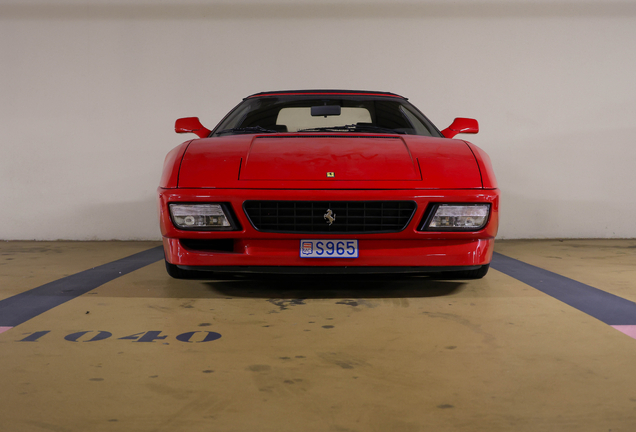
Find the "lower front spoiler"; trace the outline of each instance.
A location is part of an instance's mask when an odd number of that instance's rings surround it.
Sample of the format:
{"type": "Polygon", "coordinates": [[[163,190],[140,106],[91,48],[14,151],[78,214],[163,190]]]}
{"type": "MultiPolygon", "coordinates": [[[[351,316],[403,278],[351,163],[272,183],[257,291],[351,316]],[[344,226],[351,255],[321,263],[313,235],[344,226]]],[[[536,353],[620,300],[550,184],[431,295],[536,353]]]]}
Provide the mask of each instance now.
{"type": "Polygon", "coordinates": [[[381,266],[383,267],[369,266],[323,266],[319,267],[313,266],[192,266],[176,265],[180,269],[190,271],[205,271],[223,273],[243,273],[266,274],[373,274],[406,273],[415,274],[466,271],[472,271],[483,267],[479,265],[473,266],[415,266],[411,267],[399,266],[381,266]]]}
{"type": "MultiPolygon", "coordinates": [[[[228,268],[229,273],[241,268],[249,270],[255,269],[267,272],[266,268],[280,269],[290,267],[312,267],[315,274],[323,273],[322,269],[338,267],[346,268],[387,269],[398,273],[409,272],[434,272],[455,271],[454,267],[471,269],[491,263],[495,239],[379,239],[369,238],[359,239],[359,257],[354,259],[342,258],[304,258],[300,256],[300,239],[261,239],[239,238],[230,240],[231,250],[211,250],[193,249],[189,243],[175,238],[164,238],[164,249],[167,262],[184,270],[190,267],[195,270],[201,270],[208,266],[211,270],[228,268]]],[[[356,269],[352,269],[348,272],[356,273],[356,269]]]]}

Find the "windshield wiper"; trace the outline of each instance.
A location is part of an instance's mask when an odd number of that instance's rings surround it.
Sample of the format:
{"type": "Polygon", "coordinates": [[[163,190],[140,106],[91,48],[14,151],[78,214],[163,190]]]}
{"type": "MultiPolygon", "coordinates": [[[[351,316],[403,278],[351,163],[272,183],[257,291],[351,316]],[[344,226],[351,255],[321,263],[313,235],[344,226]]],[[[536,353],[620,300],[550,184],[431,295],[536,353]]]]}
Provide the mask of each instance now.
{"type": "Polygon", "coordinates": [[[304,132],[339,131],[354,132],[358,131],[375,132],[395,134],[404,134],[405,132],[373,125],[367,125],[352,124],[348,125],[340,126],[323,127],[313,128],[298,130],[298,132],[304,132]]]}
{"type": "Polygon", "coordinates": [[[372,125],[365,125],[355,124],[353,125],[346,125],[353,127],[357,130],[359,130],[374,131],[395,134],[405,134],[405,132],[403,131],[399,131],[394,129],[388,128],[372,125]]]}
{"type": "Polygon", "coordinates": [[[278,133],[278,131],[264,128],[260,126],[254,126],[250,127],[244,127],[234,128],[222,130],[218,132],[215,132],[215,134],[236,133],[278,133]]]}

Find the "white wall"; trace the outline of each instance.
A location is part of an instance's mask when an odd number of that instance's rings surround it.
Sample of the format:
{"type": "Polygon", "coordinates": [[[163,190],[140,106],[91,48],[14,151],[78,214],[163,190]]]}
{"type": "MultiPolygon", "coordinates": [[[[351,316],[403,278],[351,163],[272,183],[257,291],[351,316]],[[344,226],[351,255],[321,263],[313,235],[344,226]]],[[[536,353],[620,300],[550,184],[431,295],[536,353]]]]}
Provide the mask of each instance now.
{"type": "Polygon", "coordinates": [[[172,132],[175,118],[198,115],[210,127],[245,95],[266,90],[306,88],[347,88],[391,91],[407,96],[442,129],[456,116],[476,117],[481,123],[480,135],[466,137],[490,153],[502,191],[500,238],[587,237],[635,237],[636,135],[636,2],[518,1],[451,1],[375,2],[359,0],[325,2],[240,0],[224,3],[216,1],[183,4],[177,0],[124,2],[50,1],[39,3],[24,1],[0,2],[0,239],[159,239],[154,196],[165,154],[186,138],[172,132]]]}

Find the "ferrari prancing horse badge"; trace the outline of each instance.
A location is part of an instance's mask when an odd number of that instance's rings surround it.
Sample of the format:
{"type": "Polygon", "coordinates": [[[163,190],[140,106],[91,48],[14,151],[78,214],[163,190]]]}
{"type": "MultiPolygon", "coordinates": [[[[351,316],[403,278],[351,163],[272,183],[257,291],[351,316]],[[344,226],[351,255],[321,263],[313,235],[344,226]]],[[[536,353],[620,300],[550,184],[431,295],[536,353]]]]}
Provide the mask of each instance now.
{"type": "Polygon", "coordinates": [[[336,216],[331,209],[328,209],[325,215],[324,214],[324,219],[327,221],[330,226],[332,225],[336,218],[336,216]]]}

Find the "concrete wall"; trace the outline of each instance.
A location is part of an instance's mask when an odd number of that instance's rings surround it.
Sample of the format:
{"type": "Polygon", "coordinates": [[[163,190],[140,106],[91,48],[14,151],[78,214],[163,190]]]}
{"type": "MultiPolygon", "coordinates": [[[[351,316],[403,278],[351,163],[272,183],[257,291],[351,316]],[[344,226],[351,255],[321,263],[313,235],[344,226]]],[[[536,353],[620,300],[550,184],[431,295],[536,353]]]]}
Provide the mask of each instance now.
{"type": "Polygon", "coordinates": [[[636,174],[636,2],[522,1],[459,1],[377,2],[348,0],[335,2],[238,0],[230,2],[135,1],[116,4],[105,1],[50,1],[39,3],[26,1],[0,1],[0,239],[159,239],[154,196],[165,154],[186,138],[172,132],[175,118],[198,115],[209,128],[244,96],[258,91],[303,88],[346,88],[390,91],[405,95],[442,129],[457,116],[476,117],[480,122],[481,134],[466,137],[490,153],[502,191],[500,238],[599,237],[636,237],[634,221],[636,174]]]}

